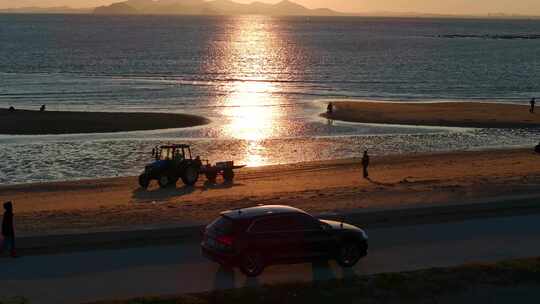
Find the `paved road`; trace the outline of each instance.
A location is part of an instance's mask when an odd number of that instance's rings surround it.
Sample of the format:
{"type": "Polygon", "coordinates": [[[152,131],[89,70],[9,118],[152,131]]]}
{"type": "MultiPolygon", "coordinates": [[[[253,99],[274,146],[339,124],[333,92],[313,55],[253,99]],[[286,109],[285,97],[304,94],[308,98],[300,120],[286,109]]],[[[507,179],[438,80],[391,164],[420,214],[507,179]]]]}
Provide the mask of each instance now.
{"type": "Polygon", "coordinates": [[[288,265],[284,266],[270,266],[258,279],[247,279],[237,271],[228,272],[199,256],[198,244],[192,243],[168,246],[96,251],[52,255],[23,257],[15,260],[0,258],[0,297],[20,295],[30,298],[33,303],[77,303],[104,299],[203,291],[207,290],[248,286],[276,282],[322,280],[332,278],[383,272],[411,270],[437,266],[446,266],[478,261],[492,261],[509,258],[540,256],[540,215],[470,220],[461,222],[372,229],[368,231],[370,238],[370,254],[354,268],[345,271],[333,263],[288,265]]]}

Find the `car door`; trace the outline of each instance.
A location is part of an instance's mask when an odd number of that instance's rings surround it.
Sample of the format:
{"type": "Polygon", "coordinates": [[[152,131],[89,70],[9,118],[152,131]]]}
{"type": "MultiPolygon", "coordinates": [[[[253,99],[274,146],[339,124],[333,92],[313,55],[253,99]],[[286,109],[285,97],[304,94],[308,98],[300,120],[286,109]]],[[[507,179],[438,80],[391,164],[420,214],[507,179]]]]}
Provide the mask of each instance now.
{"type": "Polygon", "coordinates": [[[299,231],[291,231],[291,222],[290,217],[283,215],[275,215],[255,220],[248,231],[252,245],[250,247],[264,255],[267,260],[274,261],[279,261],[294,260],[301,256],[303,241],[303,233],[299,231]]]}
{"type": "Polygon", "coordinates": [[[329,254],[336,245],[333,237],[323,226],[318,220],[306,214],[295,215],[293,220],[296,231],[297,230],[302,234],[302,246],[303,250],[300,255],[304,258],[315,258],[328,256],[329,254]]]}

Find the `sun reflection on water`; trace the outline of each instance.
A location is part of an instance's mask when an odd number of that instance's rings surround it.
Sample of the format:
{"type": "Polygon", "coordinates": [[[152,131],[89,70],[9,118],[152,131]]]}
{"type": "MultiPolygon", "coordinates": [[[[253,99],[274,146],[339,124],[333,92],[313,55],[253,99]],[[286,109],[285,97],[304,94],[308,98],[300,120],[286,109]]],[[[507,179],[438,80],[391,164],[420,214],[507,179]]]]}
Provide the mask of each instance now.
{"type": "Polygon", "coordinates": [[[223,110],[223,114],[231,119],[224,129],[228,136],[239,139],[254,141],[265,139],[275,135],[275,130],[280,108],[272,103],[271,93],[267,92],[273,88],[268,83],[258,82],[236,82],[232,91],[225,101],[226,106],[223,110]]]}
{"type": "Polygon", "coordinates": [[[238,20],[239,24],[235,26],[235,32],[231,33],[224,62],[229,79],[238,79],[237,81],[229,82],[224,90],[227,94],[221,103],[223,107],[222,114],[229,119],[223,126],[223,135],[246,141],[246,147],[242,161],[249,166],[258,166],[266,163],[264,147],[261,143],[265,139],[277,136],[280,129],[280,122],[283,118],[284,114],[280,105],[283,101],[274,93],[279,91],[279,82],[275,82],[271,72],[280,68],[277,60],[272,60],[280,50],[276,46],[277,35],[272,29],[272,23],[270,19],[257,16],[249,16],[238,20]]]}

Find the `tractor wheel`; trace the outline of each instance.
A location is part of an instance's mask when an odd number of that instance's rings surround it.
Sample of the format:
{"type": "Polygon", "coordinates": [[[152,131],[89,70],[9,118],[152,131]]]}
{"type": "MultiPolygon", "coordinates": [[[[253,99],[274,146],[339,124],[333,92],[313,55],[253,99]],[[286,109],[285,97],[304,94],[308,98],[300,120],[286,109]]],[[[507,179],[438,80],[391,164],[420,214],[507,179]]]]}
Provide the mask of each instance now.
{"type": "Polygon", "coordinates": [[[207,179],[210,183],[216,183],[217,173],[218,172],[207,172],[205,175],[207,179]]]}
{"type": "Polygon", "coordinates": [[[182,178],[183,183],[188,186],[193,186],[197,181],[199,176],[199,172],[197,167],[193,166],[190,166],[186,167],[181,178],[182,178]]]}
{"type": "Polygon", "coordinates": [[[171,180],[169,176],[165,175],[161,175],[158,179],[158,183],[161,188],[165,188],[169,186],[171,184],[171,180]]]}
{"type": "Polygon", "coordinates": [[[230,183],[232,183],[234,178],[234,171],[231,169],[226,169],[223,173],[223,177],[225,182],[230,183]]]}
{"type": "Polygon", "coordinates": [[[139,186],[140,184],[141,188],[146,189],[148,188],[150,181],[147,175],[145,174],[141,174],[139,177],[139,186]]]}

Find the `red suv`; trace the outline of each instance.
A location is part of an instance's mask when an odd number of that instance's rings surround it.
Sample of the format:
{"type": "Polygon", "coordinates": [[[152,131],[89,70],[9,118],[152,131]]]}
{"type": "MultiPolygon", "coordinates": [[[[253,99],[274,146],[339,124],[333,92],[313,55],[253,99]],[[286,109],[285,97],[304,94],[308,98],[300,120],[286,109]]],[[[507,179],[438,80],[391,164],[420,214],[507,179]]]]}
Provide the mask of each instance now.
{"type": "Polygon", "coordinates": [[[341,266],[350,267],[356,264],[359,259],[367,255],[368,243],[367,234],[361,229],[352,225],[340,222],[318,219],[299,209],[290,206],[274,205],[267,205],[222,212],[220,216],[205,228],[201,248],[203,255],[227,267],[239,267],[242,272],[248,276],[258,276],[268,264],[295,263],[324,259],[335,259],[341,266]]]}

